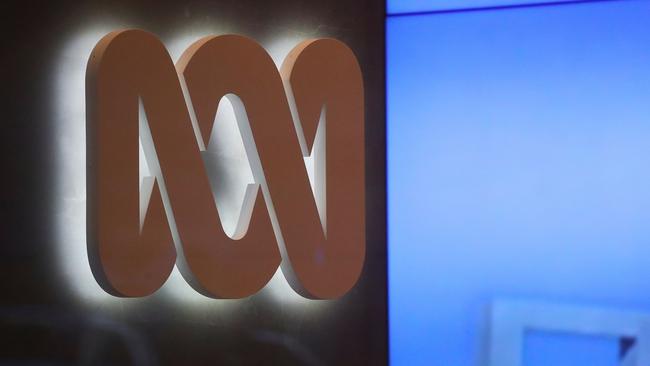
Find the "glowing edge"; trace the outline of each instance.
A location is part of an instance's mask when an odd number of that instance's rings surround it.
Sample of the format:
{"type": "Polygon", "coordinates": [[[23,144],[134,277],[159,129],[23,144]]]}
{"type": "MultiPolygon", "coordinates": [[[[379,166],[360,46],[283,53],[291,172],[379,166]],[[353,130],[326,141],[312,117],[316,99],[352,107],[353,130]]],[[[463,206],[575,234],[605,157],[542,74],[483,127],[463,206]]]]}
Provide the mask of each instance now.
{"type": "MultiPolygon", "coordinates": [[[[65,43],[56,68],[56,79],[54,87],[55,135],[57,158],[57,193],[55,206],[56,218],[58,263],[67,286],[66,290],[82,303],[114,307],[125,310],[125,305],[142,303],[157,298],[182,303],[193,308],[217,307],[235,309],[236,303],[259,297],[268,298],[283,305],[298,306],[302,308],[319,309],[332,301],[316,301],[303,298],[290,287],[279,269],[264,289],[250,298],[242,300],[218,300],[207,298],[193,290],[184,280],[176,267],[162,288],[149,298],[137,299],[123,299],[112,296],[102,290],[95,280],[90,269],[86,249],[86,217],[85,74],[87,60],[95,44],[106,34],[115,29],[128,28],[123,25],[105,25],[86,28],[65,43]]],[[[239,212],[233,212],[232,207],[241,208],[247,183],[253,183],[252,171],[247,159],[241,135],[237,129],[231,105],[219,109],[217,120],[222,118],[228,122],[215,124],[214,129],[220,131],[219,135],[231,137],[239,135],[239,139],[231,140],[226,153],[218,158],[229,158],[230,164],[223,164],[233,168],[232,173],[241,192],[221,193],[221,197],[232,197],[231,203],[220,199],[219,211],[224,218],[223,224],[228,233],[234,231],[233,223],[239,212]],[[231,163],[244,162],[245,166],[231,163]]],[[[178,37],[166,43],[173,60],[178,59],[187,46],[204,36],[231,33],[220,29],[193,29],[180,33],[178,37]]],[[[269,40],[266,48],[278,67],[288,52],[301,41],[319,35],[306,33],[294,33],[287,36],[269,40]]],[[[140,164],[141,178],[151,175],[142,146],[140,152],[140,164]]],[[[314,189],[314,155],[305,158],[310,183],[314,189]]],[[[324,205],[319,205],[319,211],[324,223],[324,205]]],[[[324,191],[315,198],[324,201],[324,191]]],[[[221,139],[217,145],[221,146],[225,140],[221,139]]]]}

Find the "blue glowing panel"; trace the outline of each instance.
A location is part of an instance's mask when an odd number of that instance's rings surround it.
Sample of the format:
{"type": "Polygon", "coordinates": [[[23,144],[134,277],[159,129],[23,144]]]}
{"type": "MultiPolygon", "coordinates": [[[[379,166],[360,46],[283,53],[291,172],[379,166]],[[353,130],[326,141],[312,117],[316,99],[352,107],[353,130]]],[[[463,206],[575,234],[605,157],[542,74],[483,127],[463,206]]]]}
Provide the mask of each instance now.
{"type": "Polygon", "coordinates": [[[526,336],[525,343],[523,361],[523,365],[528,366],[579,366],[583,365],[594,366],[620,366],[620,340],[615,338],[605,337],[580,336],[558,333],[531,332],[526,336]]]}
{"type": "Polygon", "coordinates": [[[475,8],[496,7],[518,5],[527,5],[545,3],[572,2],[576,0],[387,0],[387,14],[396,14],[417,12],[440,11],[475,8]]]}
{"type": "Polygon", "coordinates": [[[487,306],[494,298],[542,300],[552,302],[650,311],[650,20],[650,1],[624,1],[523,9],[388,18],[387,23],[389,260],[390,352],[393,365],[475,366],[482,359],[487,323],[487,306]]]}

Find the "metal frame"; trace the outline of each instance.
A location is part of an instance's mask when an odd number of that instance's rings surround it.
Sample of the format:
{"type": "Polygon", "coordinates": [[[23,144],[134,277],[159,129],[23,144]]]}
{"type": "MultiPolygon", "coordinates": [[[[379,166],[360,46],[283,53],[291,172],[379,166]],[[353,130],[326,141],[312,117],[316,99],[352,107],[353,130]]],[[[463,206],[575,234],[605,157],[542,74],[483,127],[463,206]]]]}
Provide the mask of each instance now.
{"type": "Polygon", "coordinates": [[[489,345],[488,366],[524,366],[522,362],[522,353],[526,331],[533,330],[561,332],[578,335],[601,336],[610,336],[622,338],[632,338],[636,340],[635,345],[626,355],[622,361],[621,366],[635,366],[650,365],[650,314],[586,307],[524,302],[498,301],[493,303],[490,313],[489,345]]]}

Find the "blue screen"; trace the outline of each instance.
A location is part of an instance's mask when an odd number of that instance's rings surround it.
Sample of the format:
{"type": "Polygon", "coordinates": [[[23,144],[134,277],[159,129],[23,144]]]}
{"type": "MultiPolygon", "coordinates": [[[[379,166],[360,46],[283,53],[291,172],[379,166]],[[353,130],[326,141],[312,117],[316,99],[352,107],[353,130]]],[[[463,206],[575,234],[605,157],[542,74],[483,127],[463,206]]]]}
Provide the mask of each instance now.
{"type": "Polygon", "coordinates": [[[494,299],[523,299],[650,312],[650,2],[640,0],[428,15],[391,17],[387,18],[387,89],[390,352],[392,365],[479,366],[484,353],[488,306],[494,299]]]}

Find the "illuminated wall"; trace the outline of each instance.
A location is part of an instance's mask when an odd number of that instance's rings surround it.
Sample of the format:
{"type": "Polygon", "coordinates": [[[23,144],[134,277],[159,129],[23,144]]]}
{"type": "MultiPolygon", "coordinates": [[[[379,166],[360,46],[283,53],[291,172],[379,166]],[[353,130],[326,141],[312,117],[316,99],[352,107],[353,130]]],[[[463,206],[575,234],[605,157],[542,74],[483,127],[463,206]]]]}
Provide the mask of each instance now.
{"type": "MultiPolygon", "coordinates": [[[[650,312],[650,72],[650,1],[616,1],[486,10],[399,15],[403,12],[449,9],[444,3],[393,0],[388,5],[387,36],[389,263],[390,350],[392,365],[476,366],[484,361],[490,302],[497,299],[522,300],[650,312]]],[[[581,337],[533,332],[526,338],[523,365],[617,365],[618,339],[581,337]]],[[[456,3],[458,8],[514,3],[495,1],[456,3]]]]}
{"type": "MultiPolygon", "coordinates": [[[[308,2],[297,0],[278,0],[270,2],[251,0],[204,0],[160,2],[134,0],[94,1],[79,2],[55,1],[38,3],[8,2],[3,8],[6,31],[3,40],[3,114],[0,126],[0,218],[2,222],[0,301],[0,364],[174,365],[325,365],[334,364],[381,365],[387,362],[387,323],[385,174],[384,3],[369,0],[308,2]],[[280,271],[256,295],[234,300],[210,298],[196,292],[175,269],[162,288],[150,296],[139,298],[119,298],[106,293],[93,277],[89,264],[86,237],[86,66],[93,47],[108,31],[134,27],[154,33],[163,43],[175,61],[190,44],[207,35],[239,34],[252,38],[264,48],[278,65],[295,45],[306,39],[330,37],[344,41],[356,54],[364,76],[366,125],[367,226],[366,259],[361,277],[354,288],[338,300],[312,300],[300,296],[288,284],[280,271]]],[[[205,159],[227,189],[216,193],[226,229],[232,228],[232,217],[239,214],[246,182],[250,182],[251,170],[246,161],[240,133],[227,102],[222,104],[213,137],[215,150],[208,149],[205,159]]],[[[148,175],[156,166],[149,166],[142,154],[141,175],[148,175]]]]}

